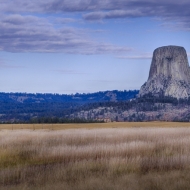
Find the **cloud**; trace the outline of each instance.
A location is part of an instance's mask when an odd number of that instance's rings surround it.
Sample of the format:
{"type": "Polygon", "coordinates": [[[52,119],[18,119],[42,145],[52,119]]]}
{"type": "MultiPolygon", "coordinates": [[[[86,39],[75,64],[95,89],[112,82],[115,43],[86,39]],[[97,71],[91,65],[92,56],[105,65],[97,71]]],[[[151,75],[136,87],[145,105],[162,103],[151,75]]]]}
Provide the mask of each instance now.
{"type": "Polygon", "coordinates": [[[113,83],[111,84],[115,83],[119,83],[117,81],[111,80],[88,80],[89,82],[102,83],[113,83]]]}
{"type": "Polygon", "coordinates": [[[14,65],[7,63],[11,60],[8,59],[5,59],[1,57],[0,58],[0,69],[20,69],[27,68],[24,66],[18,65],[14,65]]]}
{"type": "Polygon", "coordinates": [[[161,18],[165,22],[176,22],[178,29],[180,25],[184,29],[190,29],[190,13],[189,9],[190,5],[190,1],[188,0],[174,1],[176,0],[113,0],[104,0],[106,1],[98,0],[45,0],[47,1],[41,0],[13,0],[0,0],[0,11],[3,13],[38,13],[42,14],[55,13],[78,13],[82,14],[84,19],[90,21],[106,19],[126,18],[143,17],[150,17],[161,18]]]}
{"type": "Polygon", "coordinates": [[[58,23],[59,23],[63,24],[76,22],[76,20],[72,18],[57,18],[54,20],[58,23]]]}
{"type": "Polygon", "coordinates": [[[87,11],[89,12],[83,14],[83,18],[88,21],[96,21],[108,19],[134,18],[148,17],[160,19],[164,26],[173,30],[190,30],[190,13],[189,9],[190,5],[190,1],[184,0],[179,2],[175,1],[167,0],[163,1],[163,0],[158,1],[154,0],[140,0],[132,1],[134,0],[125,1],[119,0],[121,1],[115,2],[115,7],[113,1],[115,0],[109,0],[107,4],[107,8],[100,8],[99,10],[87,11]]]}
{"type": "Polygon", "coordinates": [[[89,21],[93,20],[108,19],[124,18],[129,17],[141,17],[146,14],[144,14],[138,10],[112,10],[114,11],[100,12],[94,12],[85,14],[83,17],[85,20],[91,20],[89,21]]]}
{"type": "Polygon", "coordinates": [[[103,54],[127,52],[131,50],[130,48],[120,46],[116,46],[112,44],[105,43],[101,43],[94,40],[89,37],[89,31],[84,29],[80,29],[68,27],[57,28],[50,22],[47,19],[34,16],[23,16],[17,14],[6,16],[1,17],[0,22],[0,51],[17,52],[60,52],[74,54],[103,54]]]}
{"type": "Polygon", "coordinates": [[[38,23],[40,19],[36,17],[32,16],[26,16],[24,17],[18,14],[13,14],[15,15],[10,15],[2,17],[1,22],[5,24],[16,25],[18,25],[30,23],[35,23],[37,21],[38,23]]]}
{"type": "Polygon", "coordinates": [[[82,74],[88,74],[90,73],[80,72],[79,72],[75,70],[69,70],[63,69],[65,70],[52,70],[61,74],[77,75],[82,75],[80,74],[84,75],[82,74]]]}
{"type": "MultiPolygon", "coordinates": [[[[152,59],[152,55],[150,54],[145,54],[147,53],[141,55],[127,56],[121,56],[123,55],[119,56],[116,56],[116,58],[121,59],[150,59],[148,60],[152,59]]],[[[190,57],[190,53],[187,53],[187,56],[190,57]]]]}
{"type": "Polygon", "coordinates": [[[190,30],[190,12],[189,10],[190,4],[189,0],[174,1],[170,0],[110,0],[101,1],[103,0],[72,0],[74,1],[66,0],[19,0],[0,0],[0,13],[1,11],[0,20],[0,51],[17,52],[58,52],[74,54],[112,54],[125,53],[132,50],[131,48],[116,45],[103,42],[99,42],[91,37],[89,29],[80,29],[77,25],[79,20],[75,19],[74,17],[70,18],[70,13],[82,18],[86,21],[94,21],[106,19],[137,18],[135,17],[153,17],[161,20],[164,26],[185,30],[190,30]],[[77,23],[76,28],[67,26],[68,23],[77,23]]]}
{"type": "Polygon", "coordinates": [[[4,0],[0,0],[1,6],[1,8],[0,9],[7,12],[15,12],[13,13],[20,12],[34,12],[49,13],[71,12],[81,12],[89,10],[94,10],[97,5],[98,8],[102,3],[99,1],[101,0],[75,0],[69,1],[71,0],[45,0],[47,1],[41,0],[24,0],[26,1],[20,0],[13,0],[15,1],[10,0],[6,0],[6,3],[4,0]]]}
{"type": "Polygon", "coordinates": [[[16,65],[10,65],[6,63],[2,62],[1,61],[0,59],[0,68],[3,69],[18,69],[25,68],[27,67],[16,65]]]}
{"type": "Polygon", "coordinates": [[[141,56],[118,56],[115,58],[124,59],[152,59],[152,56],[148,55],[143,55],[141,56]]]}
{"type": "MultiPolygon", "coordinates": [[[[128,56],[116,56],[116,58],[121,59],[152,59],[152,55],[144,54],[146,55],[142,55],[128,56]]],[[[187,53],[187,56],[190,57],[190,53],[187,53]]]]}
{"type": "Polygon", "coordinates": [[[0,69],[15,69],[26,68],[24,66],[14,65],[12,65],[8,64],[6,60],[2,58],[0,58],[0,69]]]}

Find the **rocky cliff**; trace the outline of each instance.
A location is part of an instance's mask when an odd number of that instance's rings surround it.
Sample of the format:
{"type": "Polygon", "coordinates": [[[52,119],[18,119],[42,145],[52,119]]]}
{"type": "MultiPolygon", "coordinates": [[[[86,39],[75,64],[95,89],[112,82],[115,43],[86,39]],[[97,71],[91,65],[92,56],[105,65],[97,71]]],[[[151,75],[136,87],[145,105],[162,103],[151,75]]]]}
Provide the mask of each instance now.
{"type": "Polygon", "coordinates": [[[188,62],[186,50],[182,47],[176,46],[165,46],[156,49],[153,54],[153,56],[149,74],[148,80],[141,88],[139,94],[139,96],[143,96],[150,93],[155,96],[169,96],[177,98],[177,99],[182,98],[188,98],[190,95],[190,70],[188,62]]]}

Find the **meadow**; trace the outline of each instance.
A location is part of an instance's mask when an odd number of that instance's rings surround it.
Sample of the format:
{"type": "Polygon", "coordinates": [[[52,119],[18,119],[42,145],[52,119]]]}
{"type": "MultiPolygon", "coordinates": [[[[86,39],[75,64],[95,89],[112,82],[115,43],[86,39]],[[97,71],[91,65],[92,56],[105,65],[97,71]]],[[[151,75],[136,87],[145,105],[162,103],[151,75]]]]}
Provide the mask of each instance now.
{"type": "Polygon", "coordinates": [[[190,123],[165,123],[154,122],[150,123],[120,123],[94,124],[46,125],[34,125],[0,125],[0,190],[48,190],[52,189],[57,190],[149,190],[155,189],[156,190],[170,189],[174,190],[183,189],[190,189],[190,123]]]}
{"type": "Polygon", "coordinates": [[[84,129],[82,128],[89,129],[109,128],[126,128],[151,127],[149,128],[156,127],[162,128],[181,127],[190,127],[190,123],[184,122],[113,122],[109,123],[86,123],[62,124],[0,124],[0,130],[5,130],[3,129],[11,130],[26,129],[37,130],[41,129],[54,130],[76,129],[84,129]]]}

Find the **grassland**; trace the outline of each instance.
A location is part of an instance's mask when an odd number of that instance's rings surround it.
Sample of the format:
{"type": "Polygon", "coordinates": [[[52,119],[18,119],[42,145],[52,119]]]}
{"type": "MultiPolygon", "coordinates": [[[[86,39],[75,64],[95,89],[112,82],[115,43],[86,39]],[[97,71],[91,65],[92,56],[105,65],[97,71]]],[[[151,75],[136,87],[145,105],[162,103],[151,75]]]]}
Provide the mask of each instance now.
{"type": "Polygon", "coordinates": [[[39,127],[40,130],[36,130],[26,128],[21,130],[20,126],[14,126],[14,130],[9,130],[1,128],[0,133],[0,190],[49,190],[51,189],[58,190],[139,190],[190,189],[190,128],[188,123],[171,123],[173,124],[153,122],[153,127],[149,126],[150,123],[133,123],[127,124],[121,123],[101,124],[69,125],[71,129],[66,125],[58,128],[68,130],[56,130],[55,125],[53,130],[44,126],[43,130],[39,127]],[[99,125],[99,130],[94,128],[99,125]]]}
{"type": "Polygon", "coordinates": [[[152,127],[166,128],[171,127],[190,127],[190,123],[181,122],[113,122],[111,123],[99,123],[73,124],[0,124],[0,130],[5,129],[13,130],[24,129],[38,130],[39,129],[56,130],[75,129],[79,129],[83,128],[90,129],[109,128],[127,128],[152,127]]]}

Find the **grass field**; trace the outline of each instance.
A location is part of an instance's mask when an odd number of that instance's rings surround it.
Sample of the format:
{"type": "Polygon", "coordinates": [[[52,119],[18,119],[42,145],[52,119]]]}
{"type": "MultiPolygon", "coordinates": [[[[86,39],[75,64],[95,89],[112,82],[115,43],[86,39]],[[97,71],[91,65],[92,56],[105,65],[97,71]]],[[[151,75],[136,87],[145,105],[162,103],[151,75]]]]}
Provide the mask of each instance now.
{"type": "Polygon", "coordinates": [[[190,123],[181,122],[113,122],[111,123],[99,123],[81,124],[0,124],[0,130],[3,129],[15,130],[18,129],[29,129],[33,130],[40,129],[56,130],[73,129],[79,129],[84,128],[89,129],[108,128],[130,128],[149,127],[162,127],[166,128],[171,127],[190,127],[190,123]]]}
{"type": "Polygon", "coordinates": [[[150,123],[121,123],[99,124],[87,124],[53,125],[53,131],[49,125],[44,125],[44,130],[36,125],[33,131],[33,126],[25,125],[22,126],[14,125],[14,130],[6,130],[11,129],[11,125],[2,125],[0,132],[0,189],[3,190],[65,190],[158,190],[169,190],[190,189],[190,130],[189,123],[163,123],[154,122],[150,123]],[[66,130],[54,130],[56,129],[68,129],[66,130]]]}

